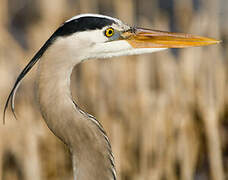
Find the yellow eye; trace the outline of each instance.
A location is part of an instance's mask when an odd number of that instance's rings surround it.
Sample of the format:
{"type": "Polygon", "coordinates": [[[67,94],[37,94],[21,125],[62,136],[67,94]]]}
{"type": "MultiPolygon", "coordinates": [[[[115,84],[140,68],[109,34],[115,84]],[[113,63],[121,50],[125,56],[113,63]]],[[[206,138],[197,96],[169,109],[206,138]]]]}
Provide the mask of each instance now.
{"type": "Polygon", "coordinates": [[[106,29],[105,33],[106,37],[111,37],[114,33],[114,29],[113,28],[110,28],[106,29]]]}

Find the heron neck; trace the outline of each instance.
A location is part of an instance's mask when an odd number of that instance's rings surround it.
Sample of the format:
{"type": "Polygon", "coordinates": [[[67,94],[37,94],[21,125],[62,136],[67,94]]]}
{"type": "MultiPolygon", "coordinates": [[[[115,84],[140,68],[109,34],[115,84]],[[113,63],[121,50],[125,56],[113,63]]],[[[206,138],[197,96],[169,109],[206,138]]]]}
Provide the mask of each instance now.
{"type": "Polygon", "coordinates": [[[95,179],[98,180],[111,180],[115,179],[115,170],[111,148],[109,141],[103,128],[97,120],[93,117],[84,112],[73,102],[70,89],[70,77],[72,72],[73,66],[78,63],[66,65],[66,60],[58,56],[55,60],[52,55],[46,53],[42,58],[39,65],[37,85],[38,100],[41,112],[43,117],[51,131],[65,143],[69,148],[72,155],[74,175],[74,179],[81,180],[95,179]]]}

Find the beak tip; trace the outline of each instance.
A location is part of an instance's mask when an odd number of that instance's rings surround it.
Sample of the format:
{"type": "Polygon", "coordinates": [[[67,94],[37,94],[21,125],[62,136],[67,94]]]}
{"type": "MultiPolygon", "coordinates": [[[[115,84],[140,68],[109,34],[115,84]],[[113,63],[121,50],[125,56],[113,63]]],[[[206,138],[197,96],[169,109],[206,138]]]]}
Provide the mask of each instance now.
{"type": "Polygon", "coordinates": [[[220,40],[212,39],[211,43],[209,44],[219,44],[223,42],[224,41],[220,40]]]}
{"type": "Polygon", "coordinates": [[[220,40],[217,40],[217,44],[222,43],[224,41],[220,40]]]}

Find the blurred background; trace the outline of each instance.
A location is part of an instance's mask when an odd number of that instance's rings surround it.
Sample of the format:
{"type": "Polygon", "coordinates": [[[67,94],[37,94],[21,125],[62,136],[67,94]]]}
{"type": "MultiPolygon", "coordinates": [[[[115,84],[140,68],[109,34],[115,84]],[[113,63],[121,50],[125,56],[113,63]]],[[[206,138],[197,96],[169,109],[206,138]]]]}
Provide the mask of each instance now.
{"type": "MultiPolygon", "coordinates": [[[[228,0],[81,0],[0,0],[0,116],[1,118],[6,99],[19,73],[42,45],[61,23],[73,16],[82,13],[99,13],[116,17],[131,25],[135,25],[155,29],[191,33],[223,40],[222,44],[208,47],[177,50],[169,50],[148,55],[114,58],[110,60],[96,60],[83,63],[76,67],[72,76],[72,90],[76,101],[82,109],[96,117],[103,125],[111,141],[114,153],[119,180],[223,180],[228,179],[228,94],[226,90],[228,86],[228,20],[228,0]]],[[[17,122],[13,117],[9,109],[6,118],[6,125],[0,124],[0,180],[66,180],[73,179],[70,156],[68,151],[64,144],[49,131],[39,112],[35,98],[35,83],[36,67],[27,76],[19,88],[16,98],[16,112],[18,116],[17,122]]]]}

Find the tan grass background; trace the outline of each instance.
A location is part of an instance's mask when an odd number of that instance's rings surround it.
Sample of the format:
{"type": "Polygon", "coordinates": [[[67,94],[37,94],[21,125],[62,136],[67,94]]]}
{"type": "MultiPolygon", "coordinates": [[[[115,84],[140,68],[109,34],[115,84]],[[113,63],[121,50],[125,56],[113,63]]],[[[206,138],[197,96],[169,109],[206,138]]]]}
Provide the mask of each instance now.
{"type": "MultiPolygon", "coordinates": [[[[44,42],[63,21],[79,13],[100,13],[117,17],[130,24],[154,29],[179,31],[213,37],[224,40],[221,45],[201,48],[192,48],[176,51],[167,51],[146,55],[116,58],[109,60],[100,60],[88,61],[76,67],[72,77],[72,90],[77,103],[86,111],[98,118],[104,126],[111,140],[118,172],[118,179],[123,180],[223,180],[228,179],[228,82],[227,62],[228,58],[228,4],[227,0],[94,0],[0,0],[0,113],[1,117],[7,96],[18,74],[44,42]]],[[[6,125],[0,125],[0,180],[65,180],[72,179],[71,163],[68,150],[49,130],[40,116],[34,96],[35,89],[34,85],[36,70],[34,69],[23,82],[16,97],[16,112],[18,116],[17,122],[8,110],[6,125]]]]}

